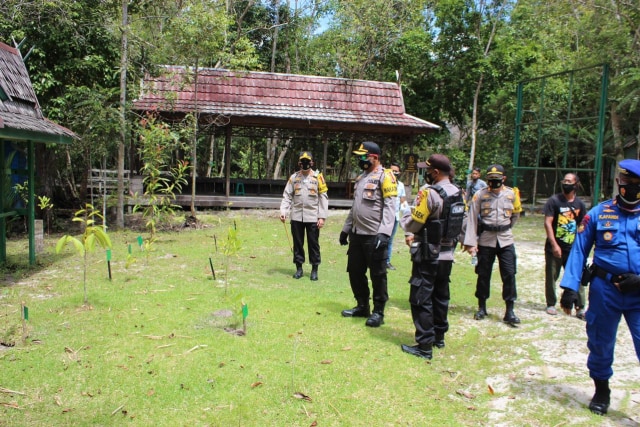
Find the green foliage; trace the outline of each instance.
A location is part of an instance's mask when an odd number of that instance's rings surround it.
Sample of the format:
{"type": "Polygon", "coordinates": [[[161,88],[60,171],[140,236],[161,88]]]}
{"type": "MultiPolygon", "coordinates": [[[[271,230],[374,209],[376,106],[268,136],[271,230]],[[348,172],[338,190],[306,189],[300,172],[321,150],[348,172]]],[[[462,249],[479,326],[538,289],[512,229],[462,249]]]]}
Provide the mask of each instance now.
{"type": "MultiPolygon", "coordinates": [[[[219,67],[394,81],[398,70],[407,113],[443,125],[447,144],[469,153],[474,94],[479,86],[477,113],[477,164],[509,161],[512,156],[516,83],[520,80],[606,62],[611,65],[609,124],[604,156],[608,159],[622,156],[625,142],[636,137],[639,122],[640,38],[634,36],[640,26],[640,6],[624,0],[544,1],[399,0],[392,2],[377,0],[274,2],[203,0],[129,1],[129,30],[128,99],[135,98],[140,76],[167,64],[191,66],[193,82],[199,67],[219,67]],[[490,36],[494,37],[490,50],[485,50],[490,36]],[[452,141],[446,129],[454,129],[452,141]]],[[[115,169],[115,143],[119,141],[119,88],[121,1],[43,1],[6,0],[0,3],[0,41],[25,41],[20,50],[25,54],[33,47],[26,63],[43,112],[50,118],[72,129],[82,137],[68,147],[47,148],[39,158],[43,194],[54,194],[49,183],[69,180],[67,193],[74,195],[88,168],[103,164],[115,169]]],[[[323,147],[319,141],[286,140],[272,151],[257,137],[250,146],[233,143],[232,152],[242,153],[241,160],[232,156],[232,175],[245,171],[263,178],[287,143],[291,152],[306,144],[323,147]]],[[[197,154],[191,165],[205,164],[206,154],[195,121],[190,122],[189,155],[197,154]]],[[[338,167],[348,144],[343,136],[330,138],[326,163],[338,167]]],[[[545,87],[549,109],[555,107],[567,93],[567,85],[545,87]]],[[[417,151],[443,145],[437,135],[416,137],[411,146],[417,151]]],[[[595,103],[585,97],[573,105],[572,117],[585,117],[595,103]]],[[[577,125],[567,132],[581,144],[594,132],[577,125]]],[[[574,81],[574,94],[586,94],[593,89],[587,79],[574,81]]],[[[553,144],[559,129],[544,129],[548,144],[553,144]]]]}
{"type": "Polygon", "coordinates": [[[87,272],[87,254],[94,251],[96,244],[105,249],[110,249],[112,246],[110,238],[107,233],[104,225],[102,225],[104,219],[98,210],[95,209],[92,205],[87,203],[84,208],[76,212],[72,221],[80,223],[83,229],[83,233],[79,239],[70,235],[64,235],[58,241],[55,249],[57,253],[61,253],[65,246],[71,244],[79,255],[83,257],[84,265],[83,274],[84,304],[88,304],[86,280],[87,272]],[[96,223],[99,219],[100,223],[96,223]]]}
{"type": "Polygon", "coordinates": [[[155,235],[157,223],[162,220],[165,215],[173,213],[179,206],[173,204],[176,195],[187,181],[185,177],[188,173],[189,165],[187,161],[179,160],[172,166],[172,153],[185,147],[180,138],[180,130],[187,128],[179,126],[177,130],[171,128],[165,123],[160,122],[151,114],[141,121],[139,129],[139,154],[143,162],[141,171],[143,175],[144,193],[146,199],[143,204],[138,204],[134,207],[134,211],[141,210],[146,222],[146,227],[151,232],[151,241],[155,235]]]}
{"type": "Polygon", "coordinates": [[[54,205],[49,197],[42,195],[44,196],[38,196],[38,206],[43,213],[47,226],[47,234],[51,233],[50,232],[50,223],[53,209],[54,205]]]}
{"type": "Polygon", "coordinates": [[[29,192],[28,187],[28,182],[26,181],[23,183],[17,183],[14,185],[14,189],[15,193],[25,205],[25,206],[28,205],[28,196],[29,192]]]}

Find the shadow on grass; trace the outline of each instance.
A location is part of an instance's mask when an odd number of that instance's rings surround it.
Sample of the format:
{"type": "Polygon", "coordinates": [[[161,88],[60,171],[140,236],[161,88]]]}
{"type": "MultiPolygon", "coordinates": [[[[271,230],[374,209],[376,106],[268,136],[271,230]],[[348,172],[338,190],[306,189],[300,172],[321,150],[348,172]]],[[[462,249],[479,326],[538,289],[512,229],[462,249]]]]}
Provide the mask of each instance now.
{"type": "Polygon", "coordinates": [[[29,255],[28,250],[23,253],[18,253],[14,252],[7,255],[6,262],[0,266],[0,288],[13,286],[16,280],[27,278],[32,275],[35,275],[48,268],[57,261],[70,257],[77,256],[72,250],[65,251],[60,254],[41,253],[36,255],[36,262],[33,266],[29,264],[29,255]]]}

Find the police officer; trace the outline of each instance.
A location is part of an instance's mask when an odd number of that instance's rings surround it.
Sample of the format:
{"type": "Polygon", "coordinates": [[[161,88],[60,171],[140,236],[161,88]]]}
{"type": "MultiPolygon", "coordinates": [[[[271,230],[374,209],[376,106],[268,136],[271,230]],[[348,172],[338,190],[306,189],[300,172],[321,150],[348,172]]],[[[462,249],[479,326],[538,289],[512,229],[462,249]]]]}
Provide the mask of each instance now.
{"type": "Polygon", "coordinates": [[[613,373],[612,367],[617,330],[622,315],[624,315],[632,337],[638,359],[640,358],[640,160],[625,159],[619,163],[617,182],[619,193],[615,199],[604,201],[589,211],[578,228],[578,232],[568,259],[564,276],[560,285],[565,291],[561,299],[576,300],[585,261],[594,246],[591,284],[589,291],[589,305],[586,315],[586,326],[589,354],[587,362],[589,373],[595,384],[595,393],[588,407],[594,413],[602,415],[607,413],[610,402],[609,380],[613,373]]]}
{"type": "Polygon", "coordinates": [[[284,190],[280,208],[280,220],[284,223],[288,213],[290,213],[291,223],[291,233],[293,237],[293,260],[297,268],[292,278],[298,279],[303,276],[303,265],[305,261],[304,243],[306,231],[308,243],[309,260],[312,266],[310,280],[314,281],[318,280],[318,267],[321,262],[319,239],[319,231],[324,225],[328,210],[328,204],[327,185],[321,173],[313,170],[314,163],[312,154],[308,151],[304,151],[299,154],[299,170],[290,177],[284,190]]]}
{"type": "Polygon", "coordinates": [[[397,193],[395,177],[390,170],[385,170],[380,162],[381,150],[376,143],[367,141],[362,143],[353,153],[359,157],[359,165],[363,171],[355,180],[354,201],[343,226],[339,239],[340,245],[348,245],[347,268],[352,291],[357,304],[354,308],[341,311],[343,317],[367,317],[366,326],[378,327],[384,323],[384,308],[388,299],[386,262],[387,256],[387,244],[395,222],[395,200],[397,193]],[[373,312],[370,312],[368,280],[366,274],[368,268],[371,279],[373,294],[373,312]]]}
{"type": "Polygon", "coordinates": [[[427,184],[421,188],[414,203],[414,207],[403,212],[402,225],[406,232],[406,242],[411,246],[412,268],[410,294],[409,298],[417,345],[411,346],[402,344],[401,348],[404,352],[427,359],[431,359],[433,345],[442,349],[445,345],[444,337],[449,328],[447,319],[450,296],[449,284],[455,246],[462,227],[465,205],[461,189],[450,182],[451,166],[449,158],[440,154],[432,154],[427,161],[426,178],[427,184]]]}
{"type": "Polygon", "coordinates": [[[478,310],[473,317],[477,320],[484,319],[487,315],[486,302],[490,295],[490,283],[493,265],[497,255],[502,283],[502,297],[506,304],[506,309],[503,321],[511,325],[520,323],[520,319],[514,314],[514,303],[517,297],[516,280],[516,254],[512,229],[522,210],[518,191],[504,185],[506,178],[503,166],[495,163],[489,167],[486,174],[488,187],[480,190],[473,197],[470,204],[464,243],[464,250],[477,257],[476,274],[478,275],[475,295],[478,300],[478,310]]]}

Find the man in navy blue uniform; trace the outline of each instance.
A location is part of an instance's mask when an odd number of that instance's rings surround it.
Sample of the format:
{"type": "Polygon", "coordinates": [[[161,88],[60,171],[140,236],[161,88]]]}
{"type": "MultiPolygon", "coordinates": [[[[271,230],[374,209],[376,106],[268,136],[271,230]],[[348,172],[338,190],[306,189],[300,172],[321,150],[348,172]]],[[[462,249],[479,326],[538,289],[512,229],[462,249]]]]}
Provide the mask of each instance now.
{"type": "Polygon", "coordinates": [[[612,367],[617,330],[622,315],[624,315],[632,337],[638,359],[640,358],[640,160],[625,159],[619,163],[617,182],[619,193],[614,199],[603,202],[590,210],[581,223],[567,263],[565,274],[560,285],[565,291],[562,297],[565,305],[576,299],[585,261],[593,246],[594,251],[588,309],[586,316],[589,354],[587,364],[590,375],[595,384],[595,393],[589,405],[591,412],[601,415],[606,414],[610,403],[609,379],[613,374],[612,367]]]}

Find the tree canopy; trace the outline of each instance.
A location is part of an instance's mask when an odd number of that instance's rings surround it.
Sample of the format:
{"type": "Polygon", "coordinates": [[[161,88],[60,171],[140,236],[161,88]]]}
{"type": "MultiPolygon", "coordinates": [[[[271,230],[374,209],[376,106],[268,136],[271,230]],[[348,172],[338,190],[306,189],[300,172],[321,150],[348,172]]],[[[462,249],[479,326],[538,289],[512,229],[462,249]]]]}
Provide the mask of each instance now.
{"type": "MultiPolygon", "coordinates": [[[[122,10],[128,10],[127,101],[135,98],[141,76],[164,65],[268,71],[400,82],[408,113],[443,126],[445,130],[441,135],[421,137],[418,148],[429,153],[436,150],[450,155],[461,176],[472,162],[482,167],[499,161],[509,167],[512,161],[517,83],[539,76],[608,63],[611,73],[603,157],[611,162],[624,157],[626,148],[640,155],[640,105],[640,3],[629,0],[330,0],[89,0],[83,2],[6,0],[0,4],[0,41],[20,46],[44,112],[49,117],[82,136],[72,147],[50,149],[41,160],[50,166],[43,169],[61,186],[74,187],[64,195],[75,194],[75,185],[85,182],[90,167],[116,167],[121,62],[122,10]]],[[[270,141],[251,141],[265,157],[257,162],[246,149],[247,140],[240,140],[231,170],[259,175],[273,172],[286,149],[293,150],[292,141],[274,138],[270,141]]],[[[222,157],[195,129],[192,155],[205,160],[195,166],[200,176],[222,172],[222,157]]],[[[580,97],[595,90],[586,80],[574,82],[575,115],[592,110],[591,96],[580,97]]],[[[566,96],[567,86],[547,87],[550,109],[554,100],[566,96]]],[[[129,128],[142,118],[126,113],[129,128]]],[[[55,190],[42,182],[40,192],[53,194],[55,190]]],[[[552,153],[541,161],[552,166],[556,161],[552,153]]],[[[136,151],[134,136],[127,159],[136,151]]],[[[338,149],[328,155],[340,158],[338,149]]]]}

